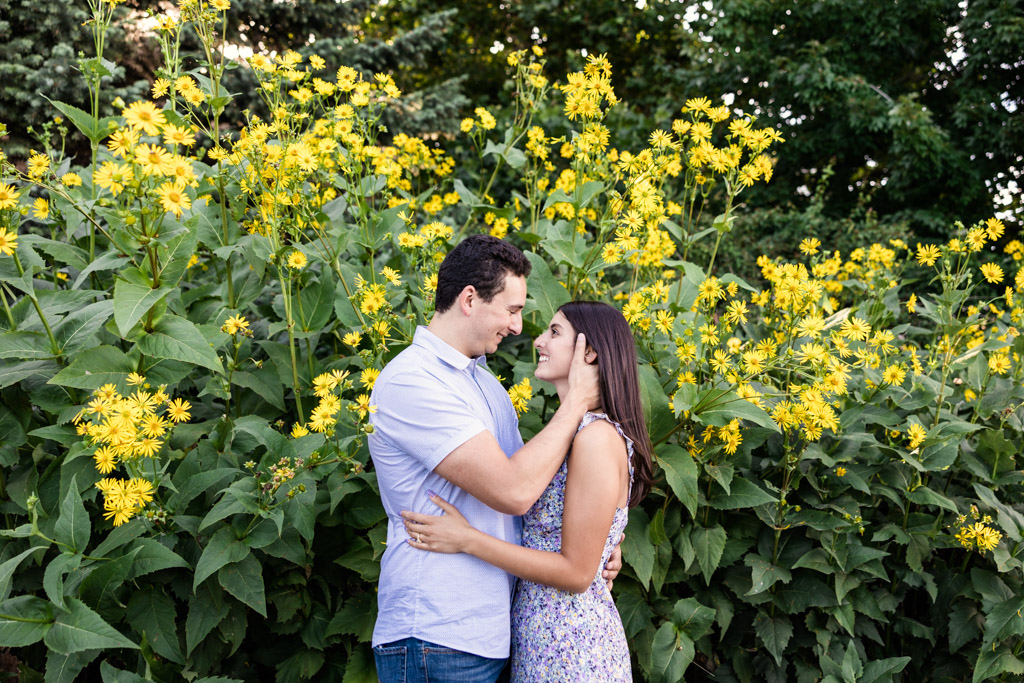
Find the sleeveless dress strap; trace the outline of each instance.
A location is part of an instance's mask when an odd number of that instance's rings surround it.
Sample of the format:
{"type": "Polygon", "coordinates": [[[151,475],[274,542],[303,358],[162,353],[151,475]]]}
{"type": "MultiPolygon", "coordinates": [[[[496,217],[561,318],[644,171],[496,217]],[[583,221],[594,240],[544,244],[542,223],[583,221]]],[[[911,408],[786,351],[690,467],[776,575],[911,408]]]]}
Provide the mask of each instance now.
{"type": "Polygon", "coordinates": [[[609,417],[606,413],[600,412],[593,412],[587,411],[577,429],[578,432],[588,425],[599,419],[606,421],[615,427],[618,434],[624,439],[627,449],[627,464],[629,476],[628,496],[632,496],[632,489],[634,481],[634,469],[632,461],[634,450],[633,441],[624,432],[620,424],[609,417]]]}

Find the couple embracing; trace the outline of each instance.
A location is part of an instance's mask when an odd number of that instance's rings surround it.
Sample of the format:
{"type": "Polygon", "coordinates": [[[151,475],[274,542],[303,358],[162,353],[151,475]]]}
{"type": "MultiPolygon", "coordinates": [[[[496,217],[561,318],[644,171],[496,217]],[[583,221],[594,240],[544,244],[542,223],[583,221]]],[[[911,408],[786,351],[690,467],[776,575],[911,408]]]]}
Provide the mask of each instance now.
{"type": "Polygon", "coordinates": [[[629,510],[650,489],[651,448],[640,403],[636,354],[629,325],[615,308],[594,301],[564,304],[535,343],[538,359],[535,376],[556,386],[561,405],[545,428],[524,446],[510,398],[485,365],[486,354],[495,352],[502,338],[520,333],[530,264],[520,250],[496,238],[478,234],[457,245],[441,264],[436,293],[436,313],[428,325],[417,329],[413,343],[386,366],[376,382],[371,401],[377,406],[369,444],[388,521],[387,548],[382,557],[377,619],[372,640],[378,675],[383,683],[414,681],[494,681],[507,674],[514,681],[632,681],[623,626],[610,595],[610,583],[622,565],[617,547],[629,510]]]}

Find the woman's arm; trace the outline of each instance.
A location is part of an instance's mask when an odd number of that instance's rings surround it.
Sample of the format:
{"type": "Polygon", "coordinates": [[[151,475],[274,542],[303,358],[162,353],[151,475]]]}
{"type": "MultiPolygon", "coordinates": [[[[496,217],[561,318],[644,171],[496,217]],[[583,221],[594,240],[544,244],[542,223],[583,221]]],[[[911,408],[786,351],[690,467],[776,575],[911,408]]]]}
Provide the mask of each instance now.
{"type": "Polygon", "coordinates": [[[585,592],[594,580],[617,505],[626,497],[627,466],[625,444],[612,425],[602,420],[587,426],[576,437],[569,459],[562,527],[562,544],[560,553],[540,551],[501,541],[469,526],[457,509],[435,495],[431,499],[446,512],[442,517],[403,511],[412,546],[437,552],[465,552],[526,580],[574,592],[585,592]]]}

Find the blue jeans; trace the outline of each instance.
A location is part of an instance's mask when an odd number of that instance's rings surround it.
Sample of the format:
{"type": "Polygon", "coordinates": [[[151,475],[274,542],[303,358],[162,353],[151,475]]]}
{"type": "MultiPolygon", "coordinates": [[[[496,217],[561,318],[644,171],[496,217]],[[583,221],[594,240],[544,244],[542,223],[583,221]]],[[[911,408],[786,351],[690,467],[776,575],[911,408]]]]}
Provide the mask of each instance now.
{"type": "Polygon", "coordinates": [[[378,646],[373,649],[378,678],[381,683],[493,683],[501,673],[507,660],[486,658],[414,638],[408,638],[378,646]]]}

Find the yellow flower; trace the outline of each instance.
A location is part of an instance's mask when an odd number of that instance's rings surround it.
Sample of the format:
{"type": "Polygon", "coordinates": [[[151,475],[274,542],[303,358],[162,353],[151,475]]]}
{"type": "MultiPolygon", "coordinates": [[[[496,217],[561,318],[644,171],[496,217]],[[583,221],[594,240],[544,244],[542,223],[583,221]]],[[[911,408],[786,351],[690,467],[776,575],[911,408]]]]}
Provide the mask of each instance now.
{"type": "Polygon", "coordinates": [[[908,446],[912,449],[917,449],[927,436],[926,430],[919,424],[914,423],[909,426],[907,433],[907,436],[910,442],[908,446]]]}
{"type": "Polygon", "coordinates": [[[379,273],[392,284],[398,287],[401,283],[401,278],[397,272],[393,269],[389,267],[384,267],[379,273]]]}
{"type": "Polygon", "coordinates": [[[358,396],[353,404],[349,406],[349,409],[359,414],[361,418],[365,418],[368,414],[376,412],[377,407],[369,404],[370,395],[366,394],[362,394],[358,396]]]}
{"type": "Polygon", "coordinates": [[[76,187],[82,185],[82,178],[77,173],[69,172],[61,176],[61,183],[67,187],[76,187]]]}
{"type": "Polygon", "coordinates": [[[0,210],[3,210],[13,208],[17,205],[20,194],[12,185],[4,183],[0,183],[0,210]]]}
{"type": "Polygon", "coordinates": [[[126,383],[131,386],[143,386],[146,381],[144,376],[140,374],[135,372],[130,372],[126,379],[126,383]]]}
{"type": "Polygon", "coordinates": [[[841,478],[845,476],[847,472],[846,468],[842,466],[839,466],[835,468],[835,475],[841,478]]]}
{"type": "Polygon", "coordinates": [[[168,125],[164,130],[163,140],[166,145],[181,145],[186,147],[190,147],[195,144],[196,140],[194,133],[191,129],[184,127],[178,127],[174,125],[168,125]]]}
{"type": "Polygon", "coordinates": [[[354,347],[358,346],[363,336],[358,331],[353,331],[344,335],[342,342],[347,345],[354,347]]]}
{"type": "Polygon", "coordinates": [[[44,197],[37,197],[33,203],[33,215],[40,220],[46,219],[49,215],[49,203],[44,197]]]}
{"type": "Polygon", "coordinates": [[[864,320],[854,316],[849,318],[841,323],[840,329],[840,333],[844,338],[859,341],[865,341],[869,337],[871,330],[870,325],[864,320]]]}
{"type": "Polygon", "coordinates": [[[529,378],[524,378],[521,382],[515,385],[507,391],[513,405],[518,415],[523,414],[527,410],[529,401],[532,397],[532,388],[529,378]]]}
{"type": "Polygon", "coordinates": [[[897,386],[901,386],[905,378],[906,372],[901,366],[894,364],[888,366],[883,373],[883,381],[891,385],[897,386]]]}
{"type": "Polygon", "coordinates": [[[1004,352],[997,352],[989,356],[988,365],[990,371],[994,374],[1001,375],[1005,374],[1010,368],[1011,363],[1008,354],[1004,352]]]}
{"type": "Polygon", "coordinates": [[[249,322],[242,316],[231,316],[223,323],[221,330],[229,334],[234,335],[245,330],[249,327],[249,322]]]}
{"type": "Polygon", "coordinates": [[[108,474],[116,467],[117,461],[117,455],[111,448],[104,446],[96,451],[93,456],[96,468],[101,474],[108,474]]]}
{"type": "Polygon", "coordinates": [[[134,129],[140,129],[147,135],[155,136],[159,134],[161,127],[165,125],[166,120],[163,112],[157,109],[156,105],[148,101],[136,101],[121,111],[127,124],[134,129]]]}
{"type": "Polygon", "coordinates": [[[167,410],[167,417],[171,420],[176,423],[189,420],[191,416],[189,412],[191,406],[188,401],[181,399],[174,399],[168,403],[167,410]]]}
{"type": "Polygon", "coordinates": [[[161,205],[165,211],[173,213],[176,217],[180,217],[183,210],[191,208],[191,199],[185,191],[185,184],[181,182],[168,182],[162,184],[157,190],[161,205]]]}
{"type": "Polygon", "coordinates": [[[100,168],[95,171],[93,175],[93,180],[96,185],[102,188],[110,190],[113,196],[117,196],[124,190],[125,184],[131,182],[134,178],[134,174],[130,165],[124,164],[118,164],[114,162],[108,161],[102,164],[100,168]]]}
{"type": "Polygon", "coordinates": [[[985,263],[980,268],[982,274],[988,282],[996,284],[1000,282],[1004,279],[1004,273],[1002,269],[998,264],[992,263],[985,263]]]}
{"type": "Polygon", "coordinates": [[[932,266],[941,255],[939,248],[935,245],[922,245],[919,243],[917,247],[917,252],[916,259],[920,265],[928,266],[932,266]]]}
{"type": "Polygon", "coordinates": [[[917,299],[916,294],[912,293],[905,305],[908,312],[911,313],[915,313],[916,311],[917,299]]]}
{"type": "Polygon", "coordinates": [[[169,92],[171,84],[169,80],[165,78],[159,78],[154,81],[151,91],[154,98],[160,98],[166,96],[169,92]]]}
{"type": "Polygon", "coordinates": [[[48,155],[41,153],[32,153],[28,161],[28,173],[31,178],[40,178],[50,168],[50,159],[48,155]]]}
{"type": "Polygon", "coordinates": [[[171,174],[173,168],[171,155],[162,147],[155,145],[142,144],[136,149],[135,159],[141,168],[143,174],[147,176],[156,175],[162,176],[171,174]]]}
{"type": "Polygon", "coordinates": [[[294,438],[300,438],[309,434],[309,430],[305,426],[295,422],[291,431],[291,436],[294,438]]]}
{"type": "Polygon", "coordinates": [[[140,135],[139,131],[126,129],[119,130],[112,134],[106,143],[109,151],[115,156],[126,157],[131,150],[137,145],[140,135]]]}
{"type": "Polygon", "coordinates": [[[380,370],[371,367],[363,370],[360,374],[360,382],[365,388],[372,389],[376,380],[380,373],[380,370]]]}
{"type": "Polygon", "coordinates": [[[816,238],[804,238],[799,245],[799,250],[806,255],[814,255],[818,253],[821,242],[816,238]]]}
{"type": "Polygon", "coordinates": [[[215,10],[220,11],[227,11],[230,7],[230,0],[210,0],[210,4],[215,10]]]}
{"type": "Polygon", "coordinates": [[[1005,227],[1002,221],[994,217],[986,220],[985,227],[986,234],[990,240],[994,241],[1000,238],[1003,234],[1005,230],[1005,227]]]}
{"type": "Polygon", "coordinates": [[[289,255],[287,259],[287,266],[292,269],[297,270],[301,269],[307,265],[308,260],[304,253],[298,250],[293,250],[289,255]]]}

